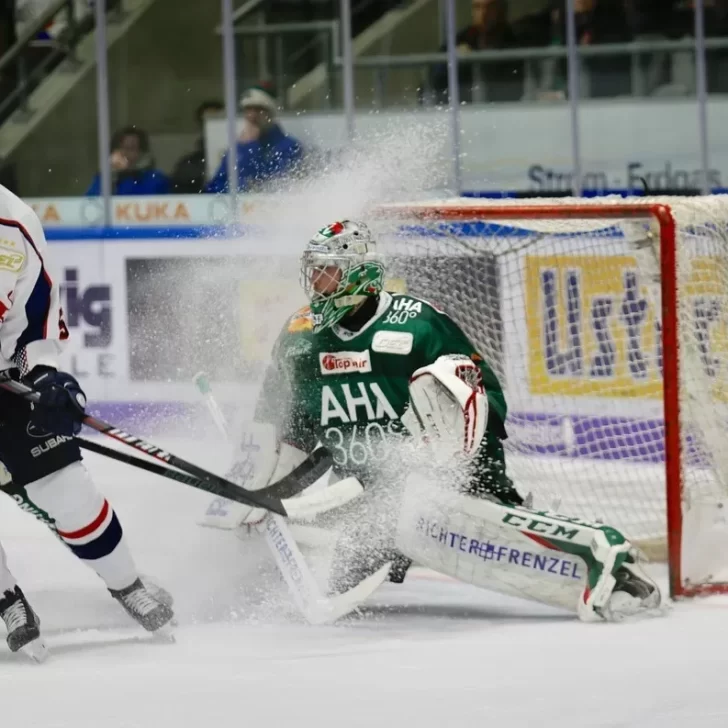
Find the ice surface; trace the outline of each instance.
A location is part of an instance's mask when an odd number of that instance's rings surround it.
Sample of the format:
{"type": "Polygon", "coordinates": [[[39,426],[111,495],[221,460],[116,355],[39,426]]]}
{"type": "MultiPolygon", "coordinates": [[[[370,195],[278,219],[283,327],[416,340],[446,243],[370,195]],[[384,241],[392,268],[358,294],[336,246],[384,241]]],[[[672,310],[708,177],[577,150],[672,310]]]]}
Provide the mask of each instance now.
{"type": "MultiPolygon", "coordinates": [[[[13,570],[40,615],[52,656],[42,667],[27,663],[0,644],[0,719],[12,728],[175,728],[240,725],[371,728],[473,725],[515,728],[538,726],[618,728],[727,727],[726,676],[728,672],[728,601],[719,597],[676,605],[668,617],[621,625],[584,625],[567,614],[495,595],[422,572],[414,572],[403,585],[385,585],[362,616],[331,626],[314,628],[300,624],[263,546],[194,525],[207,500],[205,495],[90,455],[86,461],[122,519],[141,569],[174,592],[180,619],[176,644],[158,644],[134,626],[105,592],[103,585],[44,529],[5,498],[0,499],[0,531],[13,570]]],[[[161,443],[205,465],[223,467],[220,448],[196,449],[192,442],[161,443]]]]}

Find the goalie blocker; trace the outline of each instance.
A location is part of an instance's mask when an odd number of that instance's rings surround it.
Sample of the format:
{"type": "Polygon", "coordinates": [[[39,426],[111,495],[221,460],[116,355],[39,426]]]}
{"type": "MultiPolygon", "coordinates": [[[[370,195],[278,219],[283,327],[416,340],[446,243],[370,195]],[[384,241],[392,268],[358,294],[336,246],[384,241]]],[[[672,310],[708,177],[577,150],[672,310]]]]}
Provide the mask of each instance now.
{"type": "MultiPolygon", "coordinates": [[[[427,474],[414,472],[408,476],[397,533],[397,549],[417,563],[483,588],[575,611],[583,621],[616,621],[630,615],[659,608],[661,601],[660,590],[640,565],[640,553],[619,531],[609,526],[518,506],[507,506],[497,501],[447,492],[427,485],[427,474]]],[[[446,356],[415,372],[410,381],[410,407],[402,419],[413,434],[418,434],[440,464],[447,455],[461,461],[472,457],[484,435],[489,410],[478,368],[466,357],[446,356]]]]}

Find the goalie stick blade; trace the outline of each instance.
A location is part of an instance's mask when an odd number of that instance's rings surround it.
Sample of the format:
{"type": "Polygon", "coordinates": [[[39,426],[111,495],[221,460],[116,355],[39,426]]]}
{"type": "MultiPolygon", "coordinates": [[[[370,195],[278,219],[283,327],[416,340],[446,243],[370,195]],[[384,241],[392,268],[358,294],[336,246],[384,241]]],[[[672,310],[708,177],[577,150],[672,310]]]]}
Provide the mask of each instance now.
{"type": "MultiPolygon", "coordinates": [[[[320,447],[313,451],[306,460],[277,482],[256,492],[285,500],[284,506],[289,517],[298,518],[299,516],[293,514],[297,508],[304,509],[304,502],[299,506],[293,504],[292,498],[307,489],[328,471],[333,462],[330,454],[326,448],[320,447]]],[[[244,524],[244,518],[249,514],[250,509],[224,498],[218,497],[211,500],[204,514],[196,523],[200,526],[232,531],[244,524]]],[[[329,497],[333,504],[327,508],[325,505],[326,499],[322,497],[321,504],[318,508],[320,513],[338,506],[357,496],[358,492],[349,497],[336,495],[336,490],[329,497]]],[[[316,515],[310,512],[300,518],[309,519],[316,515]]],[[[324,488],[322,494],[330,489],[324,488]]]]}
{"type": "Polygon", "coordinates": [[[348,591],[331,597],[320,603],[314,613],[309,613],[307,617],[308,621],[318,625],[332,623],[344,616],[353,612],[375,592],[387,578],[393,562],[388,562],[377,571],[348,591]]]}
{"type": "Polygon", "coordinates": [[[331,454],[325,447],[319,447],[308,456],[305,461],[292,470],[289,474],[272,484],[258,491],[261,494],[274,497],[282,500],[294,497],[312,485],[332,467],[333,461],[331,454]]]}
{"type": "MultiPolygon", "coordinates": [[[[354,477],[348,477],[314,493],[301,495],[291,499],[282,500],[288,518],[297,521],[309,521],[326,512],[343,506],[361,494],[364,489],[360,482],[354,477]]],[[[222,498],[216,498],[210,503],[206,512],[197,522],[199,526],[216,528],[224,530],[234,530],[245,525],[244,518],[250,514],[250,509],[222,498]]]]}
{"type": "Polygon", "coordinates": [[[304,494],[292,499],[282,500],[289,519],[300,521],[311,520],[321,514],[342,506],[354,499],[365,490],[356,477],[348,477],[329,486],[323,490],[308,495],[304,494]]]}

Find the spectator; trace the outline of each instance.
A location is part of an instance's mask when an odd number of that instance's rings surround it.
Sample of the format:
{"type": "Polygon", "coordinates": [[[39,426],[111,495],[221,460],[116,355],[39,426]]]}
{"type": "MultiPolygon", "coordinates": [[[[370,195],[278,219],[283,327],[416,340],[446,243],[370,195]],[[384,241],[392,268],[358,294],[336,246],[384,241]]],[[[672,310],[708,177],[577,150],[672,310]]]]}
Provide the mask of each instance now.
{"type": "MultiPolygon", "coordinates": [[[[25,30],[36,22],[39,17],[53,5],[53,0],[16,0],[16,19],[18,36],[22,34],[25,30]]],[[[60,37],[67,27],[65,16],[61,15],[51,19],[39,33],[36,39],[40,41],[45,41],[60,37]]],[[[93,0],[73,0],[72,7],[75,17],[79,18],[93,10],[93,0]]]]}
{"type": "MultiPolygon", "coordinates": [[[[472,24],[457,34],[456,43],[459,52],[463,54],[473,51],[493,50],[513,48],[517,46],[515,36],[507,20],[507,9],[505,0],[472,0],[472,24]]],[[[458,77],[461,101],[470,102],[478,99],[473,96],[474,80],[479,77],[485,82],[485,101],[516,101],[521,99],[523,94],[523,61],[504,61],[503,62],[459,63],[458,70],[458,77]]],[[[448,87],[447,64],[441,64],[433,69],[432,85],[439,102],[447,103],[448,87]]],[[[446,51],[446,45],[439,50],[446,51]]]]}
{"type": "MultiPolygon", "coordinates": [[[[707,50],[706,54],[707,66],[707,84],[709,93],[728,93],[728,50],[724,48],[707,50]]],[[[715,38],[728,38],[728,0],[705,0],[704,11],[705,36],[715,38]]],[[[689,32],[694,33],[694,24],[689,32]]],[[[694,9],[694,1],[690,4],[694,9]]]]}
{"type": "Polygon", "coordinates": [[[623,0],[632,36],[655,36],[666,37],[670,35],[677,0],[623,0]]]}
{"type": "MultiPolygon", "coordinates": [[[[156,168],[150,152],[150,145],[147,133],[135,126],[128,126],[116,132],[112,140],[110,162],[112,174],[112,195],[160,195],[169,193],[170,188],[169,180],[165,174],[156,168]]],[[[101,176],[97,173],[87,193],[88,196],[98,196],[101,192],[101,176]]]]}
{"type": "MultiPolygon", "coordinates": [[[[624,5],[612,0],[575,0],[576,41],[582,46],[628,42],[631,38],[624,5]]],[[[619,55],[587,58],[582,60],[582,67],[586,70],[589,87],[581,89],[585,96],[593,98],[612,97],[631,93],[630,58],[623,54],[619,55]]],[[[565,0],[553,0],[551,12],[551,44],[561,46],[566,44],[565,0]]],[[[552,77],[541,84],[542,91],[566,89],[567,63],[565,59],[554,64],[552,77]]]]}
{"type": "Polygon", "coordinates": [[[207,118],[224,110],[224,104],[219,101],[206,101],[199,106],[196,112],[196,117],[200,134],[195,144],[194,151],[180,158],[177,162],[171,175],[172,192],[179,194],[192,194],[204,192],[206,177],[206,165],[204,135],[205,122],[207,118]]]}
{"type": "MultiPolygon", "coordinates": [[[[266,183],[290,173],[300,165],[303,159],[303,150],[298,140],[285,134],[281,127],[276,121],[276,104],[273,98],[261,88],[255,87],[246,91],[241,98],[240,107],[244,113],[245,124],[237,145],[238,189],[242,191],[258,191],[266,183]]],[[[229,190],[227,153],[225,154],[215,175],[206,188],[207,192],[221,192],[229,190]]]]}

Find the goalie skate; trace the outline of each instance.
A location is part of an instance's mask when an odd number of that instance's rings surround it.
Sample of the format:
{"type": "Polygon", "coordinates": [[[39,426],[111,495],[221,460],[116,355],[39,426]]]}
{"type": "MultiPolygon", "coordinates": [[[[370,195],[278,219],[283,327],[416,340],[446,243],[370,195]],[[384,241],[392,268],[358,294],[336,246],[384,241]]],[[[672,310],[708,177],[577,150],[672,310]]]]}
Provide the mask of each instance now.
{"type": "Polygon", "coordinates": [[[617,622],[643,616],[657,616],[663,613],[660,592],[656,585],[636,563],[624,563],[614,575],[616,582],[611,597],[602,611],[602,616],[606,621],[617,622]]]}

